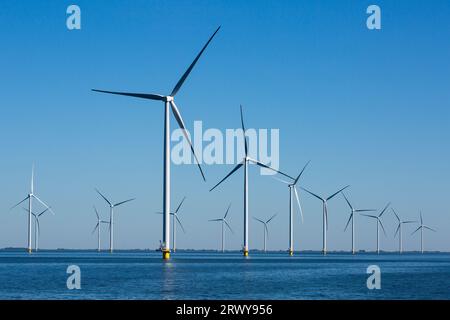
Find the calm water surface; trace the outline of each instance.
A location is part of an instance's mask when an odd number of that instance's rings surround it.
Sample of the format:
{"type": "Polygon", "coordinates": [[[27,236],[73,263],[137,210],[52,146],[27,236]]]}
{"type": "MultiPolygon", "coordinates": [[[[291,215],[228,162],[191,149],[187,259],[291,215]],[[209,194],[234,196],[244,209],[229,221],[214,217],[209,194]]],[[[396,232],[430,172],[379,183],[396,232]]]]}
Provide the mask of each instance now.
{"type": "Polygon", "coordinates": [[[85,251],[47,251],[30,254],[16,252],[0,251],[0,299],[450,299],[450,253],[436,253],[419,254],[411,253],[400,255],[390,253],[377,255],[368,253],[355,255],[334,253],[324,257],[317,253],[300,253],[293,257],[280,253],[254,253],[247,259],[242,257],[240,253],[194,252],[176,252],[170,262],[163,262],[159,252],[129,251],[110,254],[85,251]],[[68,275],[65,270],[73,263],[81,268],[81,290],[68,290],[66,284],[68,275]],[[381,268],[381,290],[368,290],[366,284],[368,276],[366,268],[374,264],[381,268]]]}

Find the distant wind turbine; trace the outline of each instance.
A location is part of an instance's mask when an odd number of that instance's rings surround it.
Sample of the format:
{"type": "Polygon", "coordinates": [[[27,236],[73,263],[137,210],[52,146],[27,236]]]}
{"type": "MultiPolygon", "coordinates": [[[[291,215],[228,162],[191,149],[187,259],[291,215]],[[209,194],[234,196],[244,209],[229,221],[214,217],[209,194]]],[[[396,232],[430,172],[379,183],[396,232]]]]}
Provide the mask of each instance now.
{"type": "Polygon", "coordinates": [[[266,252],[266,235],[268,238],[268,233],[269,233],[268,229],[268,225],[272,220],[273,219],[278,215],[276,214],[275,213],[272,217],[265,221],[262,220],[258,218],[254,217],[254,219],[263,224],[264,228],[263,232],[264,234],[264,252],[266,252]]]}
{"type": "MultiPolygon", "coordinates": [[[[179,218],[178,213],[182,205],[186,198],[187,197],[184,197],[176,209],[175,212],[171,212],[170,214],[172,217],[172,234],[173,238],[172,251],[175,252],[176,252],[176,224],[178,223],[182,229],[184,234],[185,232],[185,230],[179,218]]],[[[163,214],[163,212],[157,212],[157,214],[163,214]]]]}
{"type": "Polygon", "coordinates": [[[226,211],[224,216],[221,218],[208,220],[211,222],[221,222],[221,227],[222,233],[221,240],[222,238],[221,245],[221,249],[222,253],[224,252],[225,248],[225,233],[224,226],[226,225],[231,232],[234,233],[234,232],[226,219],[230,209],[231,205],[231,203],[230,203],[226,211]]]}
{"type": "Polygon", "coordinates": [[[188,68],[176,84],[172,91],[169,95],[133,93],[108,91],[93,89],[93,91],[118,95],[128,96],[151,100],[162,101],[165,107],[164,116],[164,157],[163,200],[163,241],[161,250],[163,254],[163,259],[170,259],[170,253],[170,183],[170,108],[174,116],[185,137],[188,142],[201,174],[204,180],[206,181],[204,174],[201,168],[185,126],[184,122],[178,109],[174,101],[174,97],[180,89],[201,56],[220,28],[220,25],[209,39],[188,68]]]}
{"type": "Polygon", "coordinates": [[[323,247],[322,252],[325,256],[327,253],[327,240],[328,220],[328,209],[327,204],[329,200],[330,200],[338,194],[349,187],[349,185],[347,185],[331,195],[327,198],[325,198],[321,197],[314,193],[302,187],[300,188],[315,197],[321,201],[322,201],[323,207],[323,247]]]}
{"type": "Polygon", "coordinates": [[[106,201],[110,208],[110,219],[109,223],[110,233],[110,251],[112,254],[114,247],[114,208],[119,206],[125,203],[135,200],[135,198],[130,199],[114,204],[107,199],[98,189],[95,189],[98,194],[106,201]]]}
{"type": "Polygon", "coordinates": [[[420,226],[410,235],[412,235],[418,231],[419,229],[421,232],[421,252],[423,255],[424,251],[424,245],[423,230],[426,229],[430,230],[431,231],[436,232],[436,230],[431,228],[432,227],[427,226],[423,224],[422,212],[420,212],[420,226]]]}
{"type": "Polygon", "coordinates": [[[402,225],[404,224],[417,223],[417,221],[405,221],[401,220],[399,216],[393,208],[391,208],[392,211],[398,221],[398,226],[395,233],[394,238],[399,234],[399,252],[400,254],[403,252],[402,237],[402,225]]]}
{"type": "Polygon", "coordinates": [[[350,222],[351,220],[352,224],[352,254],[355,254],[356,250],[355,245],[355,213],[368,212],[377,211],[374,209],[354,209],[344,193],[343,191],[342,194],[348,205],[350,207],[351,213],[348,220],[344,230],[345,233],[350,222]]]}
{"type": "Polygon", "coordinates": [[[293,181],[292,183],[281,179],[276,178],[277,180],[282,182],[288,185],[289,191],[289,255],[293,256],[294,250],[294,234],[293,227],[294,223],[293,218],[294,204],[294,194],[296,199],[301,217],[303,223],[303,214],[301,205],[296,185],[298,182],[304,171],[310,162],[309,160],[303,168],[297,177],[293,181]]]}
{"type": "Polygon", "coordinates": [[[240,106],[241,125],[243,133],[244,145],[245,149],[245,154],[243,160],[233,169],[220,181],[212,188],[209,190],[212,191],[217,187],[229,177],[243,166],[244,168],[244,241],[243,252],[244,256],[248,256],[249,245],[248,242],[248,164],[253,163],[261,167],[271,170],[291,179],[294,180],[296,179],[282,172],[260,162],[249,157],[248,154],[248,149],[247,140],[245,136],[245,129],[243,117],[242,106],[240,106]]]}
{"type": "Polygon", "coordinates": [[[379,225],[381,225],[383,232],[385,235],[386,237],[386,232],[381,220],[381,217],[390,205],[390,203],[388,203],[384,208],[379,215],[373,215],[361,214],[363,215],[370,218],[376,219],[377,223],[377,235],[376,239],[377,243],[377,247],[376,251],[378,255],[380,251],[379,240],[379,225]]]}
{"type": "Polygon", "coordinates": [[[18,206],[22,203],[28,200],[28,252],[31,253],[32,251],[32,218],[32,202],[33,198],[35,199],[51,212],[54,216],[54,213],[52,209],[35,195],[34,192],[34,166],[33,164],[32,168],[30,193],[27,196],[27,197],[9,209],[11,210],[18,206]]]}
{"type": "Polygon", "coordinates": [[[107,221],[101,220],[98,212],[95,206],[93,207],[97,218],[97,223],[93,231],[91,232],[94,233],[97,229],[98,251],[99,253],[101,250],[101,224],[104,223],[109,224],[109,222],[107,221]]]}
{"type": "MultiPolygon", "coordinates": [[[[35,226],[34,234],[35,236],[35,252],[37,252],[39,248],[40,227],[40,223],[39,220],[42,215],[46,213],[49,209],[47,208],[38,214],[32,212],[33,218],[34,216],[35,226]]],[[[22,209],[27,212],[28,212],[28,209],[24,208],[22,209]]]]}

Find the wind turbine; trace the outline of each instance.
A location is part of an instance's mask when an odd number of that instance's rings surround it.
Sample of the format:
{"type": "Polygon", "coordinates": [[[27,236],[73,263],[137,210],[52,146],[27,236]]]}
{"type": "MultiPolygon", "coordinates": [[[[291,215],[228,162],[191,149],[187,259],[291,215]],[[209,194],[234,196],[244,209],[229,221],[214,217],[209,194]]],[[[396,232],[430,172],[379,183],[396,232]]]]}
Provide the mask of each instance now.
{"type": "Polygon", "coordinates": [[[248,244],[248,164],[253,163],[259,166],[264,168],[269,169],[293,180],[296,179],[282,172],[260,162],[249,157],[248,152],[247,140],[245,136],[245,130],[243,117],[242,106],[240,106],[241,125],[243,134],[245,153],[243,160],[233,169],[220,181],[212,188],[209,190],[212,191],[229,177],[243,166],[244,168],[244,238],[243,255],[248,256],[249,245],[248,244]]]}
{"type": "Polygon", "coordinates": [[[355,220],[355,213],[368,212],[372,212],[377,210],[373,209],[354,209],[344,193],[343,191],[342,194],[348,205],[350,207],[351,213],[348,220],[344,230],[345,233],[350,222],[351,220],[352,224],[352,254],[355,254],[355,220]]]}
{"type": "Polygon", "coordinates": [[[35,199],[51,212],[54,216],[54,213],[52,209],[35,195],[34,192],[34,166],[33,164],[32,169],[30,188],[30,192],[25,199],[24,199],[9,209],[11,210],[18,206],[27,200],[28,200],[28,252],[31,253],[32,251],[32,238],[31,240],[32,234],[32,202],[33,198],[35,199]]]}
{"type": "Polygon", "coordinates": [[[418,231],[419,229],[421,232],[421,252],[423,255],[424,251],[424,249],[423,242],[424,244],[423,237],[423,230],[426,229],[430,230],[434,232],[436,232],[436,230],[431,228],[430,227],[423,224],[422,212],[420,212],[420,226],[410,235],[412,235],[418,231]]]}
{"type": "Polygon", "coordinates": [[[289,255],[293,256],[294,250],[294,240],[293,228],[294,220],[293,222],[294,200],[294,194],[297,201],[298,206],[302,221],[303,223],[303,214],[296,185],[298,182],[304,171],[310,162],[308,161],[303,168],[297,177],[293,181],[292,183],[281,179],[276,179],[288,185],[289,191],[289,255]]]}
{"type": "Polygon", "coordinates": [[[109,222],[107,221],[101,220],[98,212],[95,206],[93,206],[97,219],[97,223],[93,231],[92,230],[92,235],[97,229],[98,236],[97,234],[98,240],[98,252],[102,251],[101,250],[101,242],[100,244],[101,238],[101,224],[104,223],[109,224],[109,222]]]}
{"type": "Polygon", "coordinates": [[[95,189],[98,194],[107,202],[110,208],[110,219],[109,223],[110,231],[110,250],[111,254],[113,251],[114,237],[113,239],[114,229],[114,208],[128,202],[135,200],[135,198],[130,199],[114,204],[107,199],[98,189],[95,189]]]}
{"type": "Polygon", "coordinates": [[[264,252],[266,252],[266,233],[268,238],[268,228],[267,226],[270,221],[278,215],[276,214],[275,213],[272,217],[265,221],[262,220],[258,218],[255,217],[253,218],[264,225],[264,231],[263,229],[264,235],[264,252]]]}
{"type": "Polygon", "coordinates": [[[398,226],[395,233],[394,238],[399,234],[399,251],[400,255],[403,251],[402,238],[402,225],[405,224],[416,223],[417,221],[402,221],[396,212],[392,207],[391,209],[398,221],[398,226]]]}
{"type": "Polygon", "coordinates": [[[326,198],[321,197],[314,193],[302,187],[300,188],[303,190],[307,192],[311,195],[322,201],[323,207],[323,247],[322,252],[325,256],[327,253],[327,240],[328,220],[328,210],[327,205],[328,201],[344,190],[350,186],[348,185],[347,185],[336,192],[330,196],[326,198]]]}
{"type": "Polygon", "coordinates": [[[93,89],[93,91],[118,95],[129,96],[151,100],[162,101],[165,107],[164,116],[164,143],[163,162],[164,166],[163,189],[163,240],[162,247],[163,259],[170,259],[170,172],[170,109],[171,109],[174,116],[186,139],[189,143],[190,147],[198,166],[204,181],[206,181],[205,177],[201,168],[185,126],[184,122],[178,109],[174,101],[175,96],[187,78],[202,54],[220,28],[220,25],[209,39],[191,64],[176,84],[173,90],[169,95],[134,93],[108,91],[93,89]]]}
{"type": "Polygon", "coordinates": [[[379,225],[381,225],[383,232],[385,235],[386,237],[386,232],[384,227],[381,221],[381,217],[390,205],[390,201],[384,208],[379,215],[373,215],[361,214],[363,215],[370,218],[376,219],[377,223],[377,243],[377,247],[376,251],[378,255],[380,251],[379,248],[379,225]]]}
{"type": "Polygon", "coordinates": [[[224,251],[225,244],[224,225],[226,225],[232,233],[234,233],[234,232],[230,226],[226,218],[229,212],[231,205],[231,203],[230,203],[227,209],[223,218],[208,220],[211,222],[221,222],[222,234],[222,243],[221,241],[222,247],[222,254],[224,251]]]}
{"type": "MultiPolygon", "coordinates": [[[[170,214],[172,217],[172,225],[173,231],[172,229],[173,242],[173,246],[172,248],[173,252],[176,252],[176,223],[178,223],[182,229],[185,234],[185,230],[178,216],[178,212],[186,198],[185,196],[180,203],[175,211],[176,212],[171,212],[170,214]]],[[[157,212],[157,214],[164,214],[161,212],[157,212]]]]}
{"type": "MultiPolygon", "coordinates": [[[[44,210],[38,214],[37,214],[33,212],[32,213],[33,216],[35,221],[35,231],[34,229],[35,237],[35,252],[37,252],[39,247],[40,226],[39,219],[44,213],[48,211],[48,208],[47,208],[44,210]]],[[[24,208],[22,209],[27,212],[28,212],[28,209],[24,208]]]]}

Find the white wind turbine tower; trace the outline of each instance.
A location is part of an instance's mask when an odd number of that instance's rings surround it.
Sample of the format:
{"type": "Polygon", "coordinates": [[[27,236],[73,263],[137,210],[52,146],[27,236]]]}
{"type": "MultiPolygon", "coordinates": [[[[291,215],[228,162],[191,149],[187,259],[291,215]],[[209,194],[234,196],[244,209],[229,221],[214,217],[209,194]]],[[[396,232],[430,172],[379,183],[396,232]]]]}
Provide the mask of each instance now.
{"type": "Polygon", "coordinates": [[[354,209],[353,207],[345,195],[343,191],[342,194],[348,205],[350,207],[351,213],[348,220],[344,230],[344,232],[346,231],[351,220],[352,224],[352,254],[355,254],[356,250],[355,245],[355,213],[368,212],[372,212],[377,210],[373,209],[354,209]]]}
{"type": "Polygon", "coordinates": [[[186,139],[189,143],[190,147],[201,173],[204,181],[205,177],[201,168],[185,126],[184,122],[178,109],[174,101],[175,96],[187,78],[202,54],[220,28],[220,25],[210,38],[177,83],[172,91],[169,95],[133,93],[108,91],[93,89],[93,91],[112,94],[135,97],[150,100],[162,101],[165,107],[164,116],[164,147],[163,158],[164,170],[163,185],[163,240],[162,247],[163,259],[170,259],[170,172],[170,108],[174,116],[186,139]]]}
{"type": "Polygon", "coordinates": [[[399,234],[399,252],[400,254],[403,252],[402,237],[402,225],[404,224],[417,223],[417,221],[405,221],[401,220],[399,216],[393,208],[391,208],[391,209],[398,221],[398,226],[395,233],[394,238],[399,234]]]}
{"type": "Polygon", "coordinates": [[[224,252],[225,248],[225,237],[224,232],[225,234],[224,225],[226,225],[233,234],[234,232],[230,226],[226,218],[229,212],[231,205],[231,203],[230,203],[227,209],[223,218],[208,220],[211,222],[221,222],[221,226],[222,234],[221,239],[222,239],[221,243],[221,247],[222,253],[224,252]]]}
{"type": "Polygon", "coordinates": [[[381,225],[383,232],[385,235],[386,237],[386,232],[382,223],[381,218],[381,217],[390,205],[390,203],[388,203],[384,208],[379,215],[373,215],[361,214],[364,216],[371,218],[376,219],[377,223],[377,229],[376,227],[377,235],[376,240],[377,242],[376,251],[378,255],[380,251],[379,240],[379,226],[381,225]]]}
{"type": "Polygon", "coordinates": [[[243,135],[244,144],[244,148],[245,154],[243,159],[235,168],[212,188],[209,190],[212,191],[229,177],[243,166],[244,168],[244,239],[243,252],[244,256],[248,256],[249,247],[248,240],[248,164],[253,163],[259,166],[264,168],[269,169],[293,180],[296,180],[288,175],[282,172],[260,162],[249,157],[248,154],[248,149],[247,140],[245,136],[245,130],[243,117],[242,106],[240,106],[241,123],[243,135]]]}
{"type": "MultiPolygon", "coordinates": [[[[34,216],[35,226],[34,234],[35,236],[35,252],[37,252],[39,247],[40,226],[40,222],[39,221],[40,217],[48,211],[48,208],[47,208],[38,214],[32,212],[33,218],[34,216]]],[[[28,209],[24,208],[22,209],[27,212],[28,212],[28,209]]]]}
{"type": "Polygon", "coordinates": [[[327,253],[327,240],[328,220],[328,209],[327,205],[328,201],[344,190],[350,186],[348,185],[347,185],[336,192],[330,196],[326,198],[321,197],[314,193],[302,187],[300,188],[303,190],[307,192],[321,201],[322,201],[323,207],[323,247],[322,252],[325,256],[327,253]]]}
{"type": "Polygon", "coordinates": [[[110,219],[109,223],[110,233],[110,251],[112,254],[114,247],[114,208],[128,202],[135,200],[135,198],[130,199],[114,204],[107,199],[99,190],[95,189],[98,194],[107,202],[110,208],[110,219]]]}
{"type": "Polygon", "coordinates": [[[294,211],[294,194],[296,199],[301,217],[302,222],[303,224],[303,214],[298,193],[296,186],[298,182],[304,171],[310,162],[309,160],[305,165],[296,179],[294,179],[292,183],[277,178],[277,180],[282,182],[288,185],[289,191],[289,255],[293,256],[294,250],[294,233],[293,229],[294,221],[293,215],[294,211]]]}
{"type": "MultiPolygon", "coordinates": [[[[172,217],[172,234],[173,238],[172,251],[175,252],[176,252],[176,224],[178,223],[182,229],[184,234],[185,232],[185,230],[179,218],[178,214],[179,210],[181,207],[186,198],[185,196],[180,203],[175,211],[176,212],[171,212],[170,214],[172,217]]],[[[157,214],[164,214],[161,212],[157,212],[157,214]]]]}
{"type": "Polygon", "coordinates": [[[421,252],[423,255],[424,251],[424,247],[423,230],[426,229],[427,229],[431,231],[436,232],[436,230],[431,228],[432,227],[427,226],[423,224],[422,212],[420,212],[420,226],[410,235],[412,235],[418,231],[419,229],[421,232],[421,252]]]}
{"type": "Polygon", "coordinates": [[[22,203],[28,200],[28,252],[31,253],[32,251],[32,202],[33,198],[35,199],[51,212],[53,214],[54,214],[53,210],[41,200],[34,194],[34,164],[32,167],[32,171],[30,188],[30,192],[25,199],[24,199],[15,205],[9,210],[11,210],[18,206],[22,203]]]}
{"type": "Polygon", "coordinates": [[[268,238],[268,226],[267,226],[270,221],[278,215],[276,214],[275,213],[272,217],[265,221],[262,220],[258,218],[254,217],[254,219],[263,224],[264,228],[263,232],[264,234],[264,252],[266,252],[266,235],[268,238]]]}
{"type": "Polygon", "coordinates": [[[95,206],[93,207],[97,218],[97,223],[93,231],[92,230],[92,235],[97,229],[97,236],[98,252],[102,251],[101,250],[101,224],[104,223],[109,224],[109,222],[107,221],[101,220],[98,212],[95,206]]]}

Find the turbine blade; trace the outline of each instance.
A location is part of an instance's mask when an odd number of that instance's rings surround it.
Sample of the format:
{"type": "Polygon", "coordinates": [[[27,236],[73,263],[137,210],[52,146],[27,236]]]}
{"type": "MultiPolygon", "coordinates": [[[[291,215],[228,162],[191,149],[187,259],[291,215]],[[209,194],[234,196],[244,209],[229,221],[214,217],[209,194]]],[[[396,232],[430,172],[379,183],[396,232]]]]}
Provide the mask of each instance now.
{"type": "Polygon", "coordinates": [[[438,232],[436,230],[427,226],[422,226],[425,228],[434,232],[438,232]]]}
{"type": "Polygon", "coordinates": [[[50,207],[35,195],[33,194],[32,196],[39,202],[49,210],[53,215],[55,214],[51,208],[52,207],[50,207]]]}
{"type": "Polygon", "coordinates": [[[322,201],[324,201],[324,199],[316,194],[315,194],[312,192],[302,187],[300,187],[300,188],[313,196],[322,201]]]}
{"type": "Polygon", "coordinates": [[[290,185],[291,183],[287,181],[276,177],[271,177],[274,179],[286,184],[290,185]]]}
{"type": "Polygon", "coordinates": [[[355,210],[355,212],[374,212],[378,210],[375,209],[359,209],[355,210]]]}
{"type": "Polygon", "coordinates": [[[328,203],[324,202],[325,216],[326,229],[327,231],[329,226],[328,219],[328,211],[327,204],[328,203]]]}
{"type": "Polygon", "coordinates": [[[29,196],[26,197],[26,198],[21,201],[10,208],[10,210],[11,210],[18,206],[25,201],[29,199],[29,196]]]}
{"type": "Polygon", "coordinates": [[[279,214],[277,213],[275,214],[270,218],[266,221],[266,225],[267,224],[279,214]]]}
{"type": "Polygon", "coordinates": [[[233,230],[226,220],[223,220],[223,221],[232,233],[234,234],[234,231],[233,230]]]}
{"type": "Polygon", "coordinates": [[[360,214],[363,216],[370,217],[376,219],[379,217],[377,216],[365,214],[360,214]]]}
{"type": "Polygon", "coordinates": [[[94,233],[97,229],[99,227],[99,223],[97,223],[91,234],[95,234],[94,233]]]}
{"type": "Polygon", "coordinates": [[[422,228],[422,226],[419,226],[415,231],[410,234],[412,235],[422,228]]]}
{"type": "Polygon", "coordinates": [[[39,219],[36,219],[37,229],[38,238],[40,235],[40,224],[39,219]]]}
{"type": "Polygon", "coordinates": [[[269,238],[269,230],[267,226],[267,224],[264,224],[265,231],[267,235],[267,238],[269,238]]]}
{"type": "Polygon", "coordinates": [[[344,192],[342,192],[342,194],[347,203],[351,210],[353,210],[353,208],[346,196],[344,192]]]}
{"type": "Polygon", "coordinates": [[[303,212],[299,197],[297,189],[295,185],[293,187],[295,196],[296,198],[299,209],[300,214],[302,223],[304,222],[303,212]]]}
{"type": "Polygon", "coordinates": [[[391,209],[392,211],[396,217],[399,222],[401,222],[401,221],[398,215],[394,209],[392,207],[391,209]]]}
{"type": "Polygon", "coordinates": [[[97,189],[95,189],[98,194],[111,206],[112,206],[112,204],[101,192],[97,189]]]}
{"type": "Polygon", "coordinates": [[[253,216],[254,219],[264,224],[266,223],[262,220],[258,218],[254,217],[253,216]]]}
{"type": "Polygon", "coordinates": [[[186,234],[186,232],[180,220],[176,214],[175,217],[178,223],[182,229],[184,234],[185,232],[186,234]]]}
{"type": "Polygon", "coordinates": [[[30,187],[31,193],[32,195],[34,192],[34,162],[32,165],[31,183],[30,187]]]}
{"type": "Polygon", "coordinates": [[[331,199],[338,194],[349,187],[349,185],[346,186],[342,188],[338,191],[333,194],[326,199],[327,201],[331,199]]]}
{"type": "Polygon", "coordinates": [[[180,203],[177,208],[176,207],[175,213],[178,213],[179,210],[186,198],[186,197],[187,196],[183,197],[182,201],[180,203]]]}
{"type": "Polygon", "coordinates": [[[231,205],[231,203],[230,203],[227,209],[224,217],[223,218],[223,219],[227,219],[226,218],[229,212],[231,205]]]}
{"type": "Polygon", "coordinates": [[[135,200],[137,198],[131,198],[133,199],[129,199],[118,203],[114,204],[115,208],[117,206],[119,206],[125,203],[135,200]]]}
{"type": "Polygon", "coordinates": [[[423,225],[423,220],[422,213],[420,210],[420,217],[421,225],[423,225]]]}
{"type": "Polygon", "coordinates": [[[171,96],[175,96],[183,84],[190,73],[201,56],[220,28],[220,26],[219,26],[209,39],[207,42],[198,54],[194,60],[185,72],[177,83],[172,91],[171,96]]]}
{"type": "Polygon", "coordinates": [[[346,231],[351,220],[353,216],[353,212],[349,217],[349,218],[345,227],[344,232],[346,231]]]}
{"type": "Polygon", "coordinates": [[[92,89],[92,91],[97,92],[111,94],[117,95],[128,96],[132,97],[141,98],[149,100],[165,101],[165,97],[161,95],[155,94],[135,93],[121,92],[109,91],[94,89],[92,89]]]}
{"type": "Polygon", "coordinates": [[[184,123],[180,113],[178,109],[173,100],[170,103],[174,116],[179,126],[182,130],[183,134],[185,138],[188,142],[190,146],[191,150],[192,153],[195,159],[201,174],[204,181],[206,181],[206,179],[198,159],[196,155],[191,141],[188,134],[184,123]]]}
{"type": "Polygon", "coordinates": [[[378,217],[381,217],[390,205],[392,203],[389,202],[384,208],[380,214],[379,213],[378,217]]]}
{"type": "Polygon", "coordinates": [[[310,159],[305,165],[299,174],[296,179],[295,179],[293,184],[295,185],[299,180],[307,166],[309,165],[310,161],[310,159]]]}
{"type": "Polygon", "coordinates": [[[267,165],[262,163],[259,161],[249,158],[247,159],[252,162],[261,167],[266,168],[280,174],[293,180],[295,179],[292,177],[282,172],[271,167],[267,165]]]}
{"type": "Polygon", "coordinates": [[[248,149],[247,140],[245,134],[245,129],[243,117],[243,110],[242,105],[240,105],[240,109],[241,125],[243,132],[244,143],[245,153],[246,158],[248,155],[248,149]]]}
{"type": "Polygon", "coordinates": [[[42,216],[45,212],[46,212],[51,208],[46,208],[46,209],[39,213],[37,216],[38,217],[42,216]]]}
{"type": "Polygon", "coordinates": [[[99,218],[100,220],[98,212],[95,206],[95,204],[93,207],[96,215],[98,220],[99,218]]]}
{"type": "Polygon", "coordinates": [[[417,221],[404,221],[401,223],[406,224],[413,223],[417,223],[417,221]]]}
{"type": "Polygon", "coordinates": [[[386,231],[382,223],[381,219],[379,219],[379,222],[382,228],[383,232],[385,235],[386,237],[387,235],[386,231]]]}
{"type": "Polygon", "coordinates": [[[397,229],[396,227],[396,231],[394,235],[394,237],[395,239],[399,231],[401,225],[399,222],[397,229]]]}
{"type": "Polygon", "coordinates": [[[221,219],[215,219],[207,220],[211,222],[223,221],[222,217],[221,219]]]}
{"type": "Polygon", "coordinates": [[[230,176],[240,168],[243,166],[243,162],[240,163],[227,175],[218,183],[212,188],[209,190],[211,191],[213,190],[218,186],[230,176]]]}

